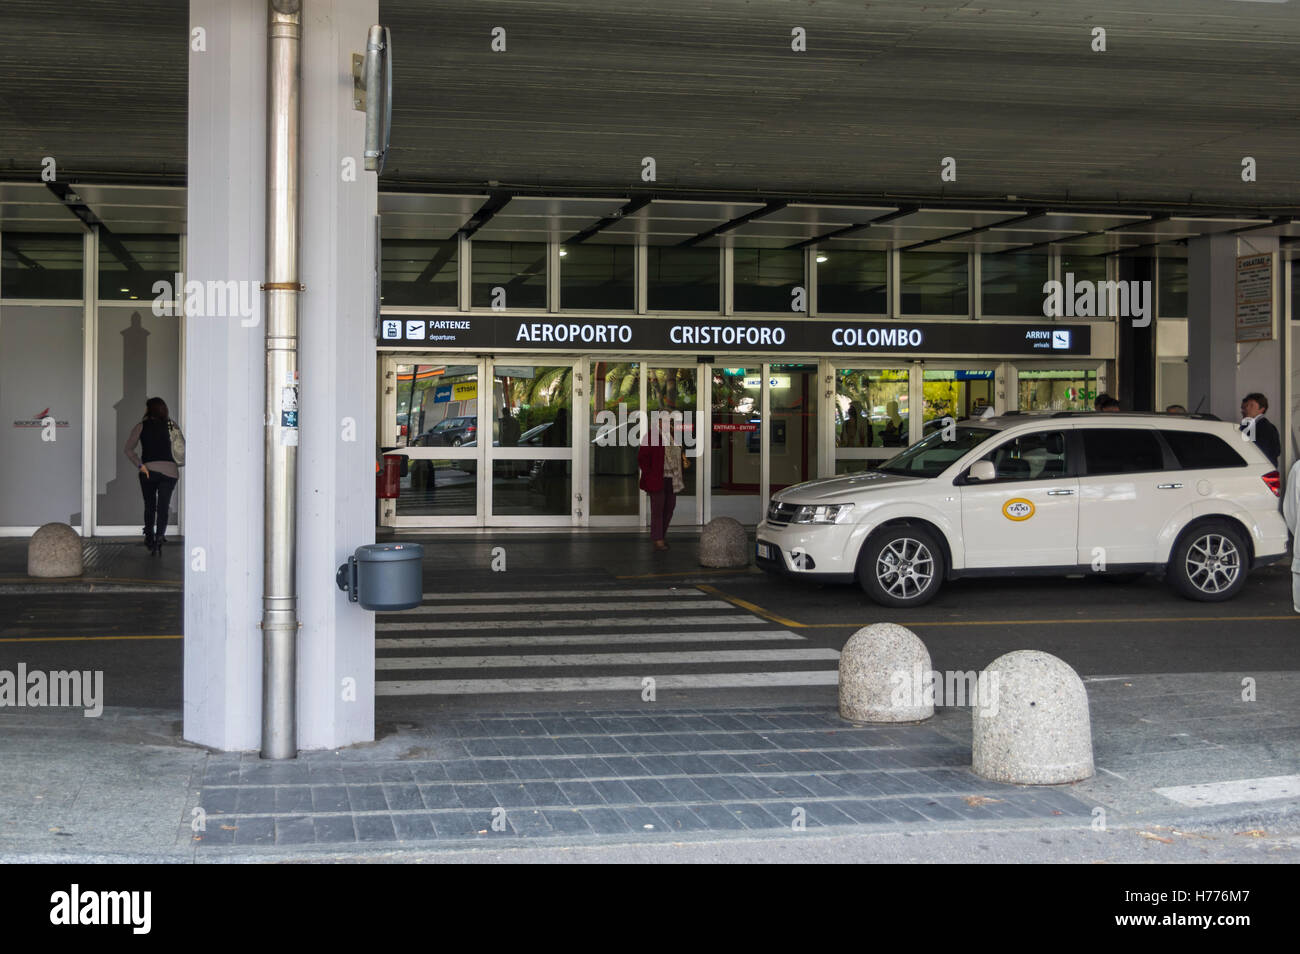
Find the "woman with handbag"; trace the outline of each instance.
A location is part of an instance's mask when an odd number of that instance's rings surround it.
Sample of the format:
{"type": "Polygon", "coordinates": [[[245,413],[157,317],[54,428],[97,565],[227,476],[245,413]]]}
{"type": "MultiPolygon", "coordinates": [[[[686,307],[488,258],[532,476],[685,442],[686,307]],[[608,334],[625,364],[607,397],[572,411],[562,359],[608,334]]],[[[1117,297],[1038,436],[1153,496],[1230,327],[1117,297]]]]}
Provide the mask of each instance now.
{"type": "Polygon", "coordinates": [[[184,461],[184,438],[178,426],[170,418],[167,406],[160,397],[147,400],[145,417],[133,428],[124,448],[126,455],[138,469],[141,489],[144,500],[144,531],[145,543],[151,553],[160,555],[165,539],[171,498],[179,478],[179,467],[184,461]],[[140,453],[135,452],[140,444],[140,453]]]}
{"type": "Polygon", "coordinates": [[[642,439],[637,456],[638,464],[641,471],[639,486],[649,495],[651,507],[651,536],[653,548],[657,551],[669,550],[665,536],[675,508],[676,495],[685,489],[683,470],[690,465],[681,445],[675,442],[669,415],[663,412],[653,412],[652,417],[653,422],[642,439]]]}

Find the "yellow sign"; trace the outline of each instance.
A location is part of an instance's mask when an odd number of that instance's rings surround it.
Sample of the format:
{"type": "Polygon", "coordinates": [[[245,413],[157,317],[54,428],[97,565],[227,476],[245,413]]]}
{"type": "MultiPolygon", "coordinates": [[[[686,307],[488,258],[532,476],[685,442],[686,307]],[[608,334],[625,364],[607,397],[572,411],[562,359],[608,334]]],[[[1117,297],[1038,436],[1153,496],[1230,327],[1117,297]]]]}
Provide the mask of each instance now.
{"type": "Polygon", "coordinates": [[[472,400],[477,397],[477,381],[454,382],[452,399],[456,401],[472,400]]]}
{"type": "Polygon", "coordinates": [[[1035,508],[1031,501],[1021,498],[1014,498],[1006,502],[1003,506],[1002,511],[1007,518],[1014,521],[1021,521],[1029,519],[1035,512],[1035,508]]]}

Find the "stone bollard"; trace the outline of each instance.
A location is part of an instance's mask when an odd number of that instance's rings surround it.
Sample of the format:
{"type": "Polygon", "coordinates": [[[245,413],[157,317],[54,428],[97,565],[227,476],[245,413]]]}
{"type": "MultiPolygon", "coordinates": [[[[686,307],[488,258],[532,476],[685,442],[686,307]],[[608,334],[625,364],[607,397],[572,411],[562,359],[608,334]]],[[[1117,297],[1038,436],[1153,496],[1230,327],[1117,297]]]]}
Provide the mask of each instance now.
{"type": "Polygon", "coordinates": [[[918,636],[903,626],[892,623],[875,623],[862,628],[852,635],[841,652],[839,663],[839,705],[841,718],[857,723],[914,722],[930,718],[934,715],[933,694],[927,697],[921,682],[929,677],[931,670],[930,654],[918,636]]]}
{"type": "Polygon", "coordinates": [[[723,516],[713,518],[701,532],[699,561],[702,566],[720,568],[745,566],[749,565],[750,549],[749,538],[742,524],[734,518],[723,516]]]}
{"type": "Polygon", "coordinates": [[[67,524],[54,522],[43,525],[37,529],[29,541],[27,571],[30,577],[51,578],[80,577],[83,572],[82,537],[67,524]]]}
{"type": "Polygon", "coordinates": [[[1005,654],[989,664],[980,676],[981,697],[972,709],[973,736],[972,755],[974,773],[988,779],[1017,784],[1054,784],[1078,781],[1094,775],[1088,699],[1082,680],[1068,664],[1056,657],[1040,651],[1021,650],[1005,654]]]}

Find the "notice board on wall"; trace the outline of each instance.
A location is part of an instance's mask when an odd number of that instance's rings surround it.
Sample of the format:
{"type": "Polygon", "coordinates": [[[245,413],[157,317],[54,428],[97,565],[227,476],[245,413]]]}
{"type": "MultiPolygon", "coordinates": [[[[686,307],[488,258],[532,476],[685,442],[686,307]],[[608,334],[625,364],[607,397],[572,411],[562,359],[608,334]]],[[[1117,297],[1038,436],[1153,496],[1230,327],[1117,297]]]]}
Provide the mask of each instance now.
{"type": "Polygon", "coordinates": [[[1235,322],[1237,342],[1247,342],[1273,340],[1273,273],[1272,254],[1265,253],[1237,257],[1235,296],[1235,322]]]}

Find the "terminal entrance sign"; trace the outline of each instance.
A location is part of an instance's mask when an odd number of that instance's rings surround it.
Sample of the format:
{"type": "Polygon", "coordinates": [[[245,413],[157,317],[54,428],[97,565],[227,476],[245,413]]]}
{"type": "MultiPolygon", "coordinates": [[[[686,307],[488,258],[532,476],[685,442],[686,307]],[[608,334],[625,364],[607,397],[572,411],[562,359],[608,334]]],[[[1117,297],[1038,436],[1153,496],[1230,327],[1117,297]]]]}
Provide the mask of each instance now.
{"type": "Polygon", "coordinates": [[[495,315],[445,314],[384,318],[380,323],[380,345],[499,352],[522,350],[689,352],[735,351],[748,353],[837,354],[904,354],[1088,356],[1091,352],[1090,325],[1028,322],[942,321],[855,321],[812,319],[782,320],[733,318],[570,317],[557,315],[510,317],[495,315]]]}

